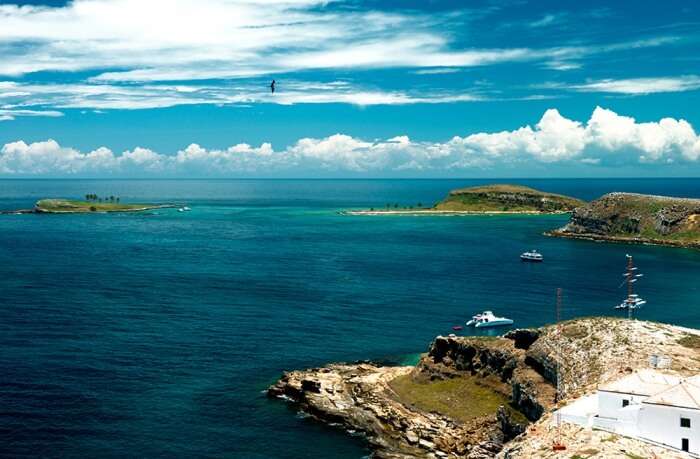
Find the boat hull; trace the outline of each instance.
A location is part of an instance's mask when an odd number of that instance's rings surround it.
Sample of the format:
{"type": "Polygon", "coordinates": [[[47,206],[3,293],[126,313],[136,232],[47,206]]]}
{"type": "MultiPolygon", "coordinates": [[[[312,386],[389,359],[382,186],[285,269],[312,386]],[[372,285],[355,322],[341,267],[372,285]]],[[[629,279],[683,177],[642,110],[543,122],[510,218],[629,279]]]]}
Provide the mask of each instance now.
{"type": "Polygon", "coordinates": [[[515,322],[512,320],[500,320],[498,321],[494,321],[477,323],[474,328],[480,328],[495,327],[512,325],[515,322]]]}
{"type": "Polygon", "coordinates": [[[521,261],[525,262],[538,263],[543,262],[543,259],[538,259],[523,257],[521,257],[521,261]]]}

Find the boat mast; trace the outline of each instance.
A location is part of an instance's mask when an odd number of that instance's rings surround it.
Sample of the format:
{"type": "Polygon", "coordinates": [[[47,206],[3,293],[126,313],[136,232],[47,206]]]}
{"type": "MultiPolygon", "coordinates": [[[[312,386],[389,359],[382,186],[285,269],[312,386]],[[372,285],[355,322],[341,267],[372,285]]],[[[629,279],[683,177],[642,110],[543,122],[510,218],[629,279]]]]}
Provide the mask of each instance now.
{"type": "Polygon", "coordinates": [[[633,281],[632,283],[634,268],[633,262],[633,258],[631,255],[627,255],[628,260],[627,269],[627,276],[628,296],[628,319],[632,319],[632,314],[633,290],[633,281]]]}

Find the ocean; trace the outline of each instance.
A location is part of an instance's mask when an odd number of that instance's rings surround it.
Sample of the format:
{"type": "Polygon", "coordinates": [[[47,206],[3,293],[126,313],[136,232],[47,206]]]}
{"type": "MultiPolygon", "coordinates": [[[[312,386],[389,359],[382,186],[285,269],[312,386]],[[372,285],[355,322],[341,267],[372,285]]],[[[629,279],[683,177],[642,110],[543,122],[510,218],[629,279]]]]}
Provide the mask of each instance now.
{"type": "MultiPolygon", "coordinates": [[[[167,209],[135,214],[54,215],[0,215],[0,455],[4,457],[360,458],[369,454],[362,440],[303,417],[282,401],[268,400],[262,391],[286,370],[318,366],[329,362],[375,359],[399,364],[426,350],[434,335],[450,333],[452,327],[485,308],[512,318],[520,328],[553,322],[556,287],[564,288],[563,318],[621,314],[612,309],[626,294],[620,286],[627,255],[631,253],[644,276],[637,289],[648,302],[637,317],[700,328],[700,252],[686,249],[597,243],[544,237],[542,232],[565,224],[567,216],[493,216],[431,217],[339,215],[340,209],[435,203],[454,188],[493,182],[481,180],[0,180],[0,209],[26,208],[42,197],[78,198],[88,193],[119,196],[123,202],[179,202],[192,207],[191,213],[167,209]],[[546,257],[543,264],[520,263],[519,253],[536,248],[546,257]]],[[[612,190],[700,197],[700,179],[559,179],[555,180],[506,180],[590,200],[612,190]]]]}

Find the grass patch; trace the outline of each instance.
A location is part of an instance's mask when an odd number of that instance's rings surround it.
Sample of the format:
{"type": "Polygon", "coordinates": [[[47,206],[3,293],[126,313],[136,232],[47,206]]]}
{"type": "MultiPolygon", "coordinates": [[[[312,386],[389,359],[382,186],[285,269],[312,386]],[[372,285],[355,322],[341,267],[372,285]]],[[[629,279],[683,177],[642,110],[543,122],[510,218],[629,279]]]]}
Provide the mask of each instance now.
{"type": "Polygon", "coordinates": [[[567,324],[562,330],[562,335],[570,339],[581,339],[588,336],[588,328],[580,324],[572,323],[574,324],[567,324]]]}
{"type": "Polygon", "coordinates": [[[435,209],[442,210],[482,212],[542,212],[567,211],[584,204],[584,202],[574,198],[540,191],[517,185],[500,184],[468,188],[451,191],[447,198],[435,205],[435,209]]]}
{"type": "Polygon", "coordinates": [[[682,346],[693,349],[700,349],[700,336],[691,334],[687,334],[681,338],[677,342],[682,346]]]}
{"type": "Polygon", "coordinates": [[[44,199],[36,202],[36,207],[44,211],[51,212],[102,212],[131,211],[154,206],[143,204],[129,204],[109,202],[82,201],[78,200],[53,199],[44,199]]]}
{"type": "Polygon", "coordinates": [[[436,381],[417,381],[410,375],[405,375],[396,378],[389,384],[401,402],[418,410],[429,412],[436,412],[462,422],[466,422],[475,418],[495,414],[499,406],[503,405],[509,410],[512,417],[518,422],[527,423],[525,416],[510,406],[507,397],[490,387],[478,383],[476,378],[468,376],[436,381]]]}

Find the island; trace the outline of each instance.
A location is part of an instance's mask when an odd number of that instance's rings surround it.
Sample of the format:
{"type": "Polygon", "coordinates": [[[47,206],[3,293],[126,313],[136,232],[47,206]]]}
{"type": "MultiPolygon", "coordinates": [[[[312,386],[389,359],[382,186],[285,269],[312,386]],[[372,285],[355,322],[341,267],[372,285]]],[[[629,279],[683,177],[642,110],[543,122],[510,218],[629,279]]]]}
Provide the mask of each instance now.
{"type": "Polygon", "coordinates": [[[651,244],[695,248],[700,248],[700,199],[695,199],[616,192],[607,194],[573,211],[569,221],[564,227],[545,233],[552,236],[602,241],[651,244]]]}
{"type": "Polygon", "coordinates": [[[566,423],[558,431],[554,427],[552,410],[593,393],[600,384],[614,381],[650,366],[650,359],[663,354],[671,364],[666,370],[683,377],[700,373],[700,331],[658,323],[617,318],[598,317],[573,320],[539,328],[513,330],[500,337],[437,336],[415,367],[400,366],[392,367],[365,362],[329,365],[319,368],[286,372],[268,391],[268,396],[286,400],[317,420],[365,437],[375,458],[487,458],[518,459],[558,457],[551,447],[556,440],[567,446],[563,457],[649,457],[682,458],[683,454],[635,439],[566,423]]]}
{"type": "Polygon", "coordinates": [[[424,208],[420,205],[407,208],[400,208],[398,204],[381,209],[355,210],[343,211],[349,215],[427,215],[512,214],[552,214],[567,213],[586,203],[576,198],[541,191],[521,185],[498,184],[451,190],[447,197],[433,206],[424,208]]]}
{"type": "Polygon", "coordinates": [[[128,203],[122,203],[115,199],[109,200],[104,200],[96,198],[88,200],[54,199],[44,199],[37,201],[32,209],[25,209],[6,211],[0,212],[3,214],[27,214],[31,213],[40,214],[90,213],[138,212],[157,209],[178,207],[173,204],[150,204],[128,203]]]}

